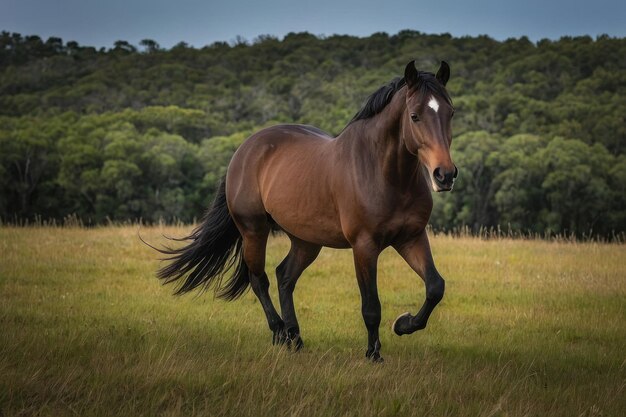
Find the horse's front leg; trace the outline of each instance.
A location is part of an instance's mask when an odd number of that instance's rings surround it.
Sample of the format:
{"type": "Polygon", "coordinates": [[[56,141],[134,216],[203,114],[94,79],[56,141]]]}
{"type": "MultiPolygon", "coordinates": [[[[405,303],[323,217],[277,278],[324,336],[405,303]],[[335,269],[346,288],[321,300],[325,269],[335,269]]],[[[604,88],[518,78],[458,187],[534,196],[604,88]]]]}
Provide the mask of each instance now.
{"type": "Polygon", "coordinates": [[[355,245],[353,248],[356,273],[358,283],[361,295],[362,305],[362,314],[368,333],[368,347],[365,356],[375,362],[382,362],[383,358],[380,355],[381,344],[379,338],[379,328],[381,320],[381,306],[378,295],[377,286],[377,262],[380,251],[374,245],[366,243],[366,244],[355,245]]]}
{"type": "Polygon", "coordinates": [[[399,335],[410,334],[426,327],[429,317],[436,305],[440,302],[443,297],[445,288],[445,281],[439,274],[435,267],[426,231],[425,230],[414,240],[394,247],[398,252],[418,275],[424,280],[426,288],[426,299],[418,313],[414,316],[407,312],[399,316],[392,326],[395,333],[399,335]]]}

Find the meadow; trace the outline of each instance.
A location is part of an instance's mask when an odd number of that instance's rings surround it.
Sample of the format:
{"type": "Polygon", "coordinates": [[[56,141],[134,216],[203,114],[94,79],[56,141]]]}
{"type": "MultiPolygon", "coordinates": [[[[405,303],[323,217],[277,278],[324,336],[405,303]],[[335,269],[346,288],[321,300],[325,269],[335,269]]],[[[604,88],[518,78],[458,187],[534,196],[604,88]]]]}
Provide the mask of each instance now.
{"type": "MultiPolygon", "coordinates": [[[[100,415],[381,416],[626,416],[626,245],[521,239],[484,239],[438,235],[431,238],[435,259],[448,287],[426,330],[398,338],[389,328],[396,316],[405,311],[417,312],[424,298],[424,285],[393,250],[384,251],[379,263],[379,286],[383,312],[381,331],[383,365],[369,363],[365,358],[366,334],[360,312],[360,300],[350,251],[324,250],[300,280],[294,297],[306,348],[296,353],[271,345],[271,336],[258,302],[250,292],[234,303],[215,299],[211,293],[173,297],[173,287],[161,285],[153,275],[159,264],[157,253],[140,242],[138,233],[150,243],[165,243],[163,235],[182,236],[192,227],[162,227],[114,226],[95,228],[21,227],[0,227],[0,416],[21,415],[100,415]]],[[[270,240],[267,270],[271,280],[273,298],[277,300],[273,270],[287,252],[288,239],[278,236],[270,240]]]]}

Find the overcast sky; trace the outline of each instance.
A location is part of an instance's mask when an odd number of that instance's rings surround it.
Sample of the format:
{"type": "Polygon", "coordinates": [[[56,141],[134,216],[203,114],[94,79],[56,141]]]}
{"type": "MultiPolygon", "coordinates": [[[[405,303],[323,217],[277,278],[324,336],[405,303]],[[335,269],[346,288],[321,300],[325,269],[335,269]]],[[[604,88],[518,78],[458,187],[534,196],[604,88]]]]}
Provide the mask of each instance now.
{"type": "Polygon", "coordinates": [[[307,1],[281,0],[0,0],[0,30],[38,35],[45,39],[50,36],[61,37],[64,41],[75,40],[82,45],[111,47],[116,40],[126,40],[136,45],[142,39],[149,38],[168,48],[182,40],[198,48],[216,41],[233,41],[238,34],[251,41],[260,34],[269,34],[281,37],[290,32],[306,31],[318,35],[347,34],[363,36],[382,31],[393,34],[403,29],[411,29],[434,34],[447,32],[456,36],[486,34],[499,40],[526,35],[534,41],[544,38],[556,39],[565,35],[589,35],[593,37],[605,33],[612,36],[626,37],[626,0],[524,0],[520,1],[492,0],[471,1],[467,0],[345,0],[313,0],[307,1]]]}

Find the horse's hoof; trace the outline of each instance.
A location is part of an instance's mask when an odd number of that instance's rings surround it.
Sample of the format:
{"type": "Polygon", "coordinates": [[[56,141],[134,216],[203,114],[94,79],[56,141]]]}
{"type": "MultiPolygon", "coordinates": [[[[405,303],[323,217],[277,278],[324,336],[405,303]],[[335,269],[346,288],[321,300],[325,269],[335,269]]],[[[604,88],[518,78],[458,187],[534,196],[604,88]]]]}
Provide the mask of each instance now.
{"type": "Polygon", "coordinates": [[[373,363],[381,364],[384,363],[384,358],[377,353],[368,359],[373,363]]]}
{"type": "Polygon", "coordinates": [[[295,328],[290,328],[286,333],[286,344],[289,349],[293,348],[296,352],[302,349],[304,345],[303,341],[299,333],[299,329],[295,328]]]}
{"type": "Polygon", "coordinates": [[[292,338],[288,338],[287,341],[287,348],[292,349],[296,352],[301,350],[304,346],[303,340],[302,339],[299,334],[292,338]]]}
{"type": "Polygon", "coordinates": [[[409,312],[405,312],[405,313],[399,316],[395,320],[392,325],[392,329],[396,334],[400,336],[404,334],[409,334],[413,332],[410,321],[412,317],[409,312]]]}
{"type": "Polygon", "coordinates": [[[277,329],[273,331],[272,342],[273,345],[282,345],[286,343],[287,341],[287,333],[285,330],[283,325],[282,325],[277,328],[277,329]]]}
{"type": "Polygon", "coordinates": [[[366,358],[370,360],[373,363],[383,363],[384,361],[383,357],[382,357],[378,351],[371,352],[369,351],[367,352],[366,353],[366,358]]]}

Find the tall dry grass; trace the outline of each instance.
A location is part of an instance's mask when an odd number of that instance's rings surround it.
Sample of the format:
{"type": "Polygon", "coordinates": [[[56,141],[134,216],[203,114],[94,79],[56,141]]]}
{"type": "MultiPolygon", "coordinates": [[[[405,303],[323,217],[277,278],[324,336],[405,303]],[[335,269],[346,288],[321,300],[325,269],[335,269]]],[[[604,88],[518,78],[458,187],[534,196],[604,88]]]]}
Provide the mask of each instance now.
{"type": "MultiPolygon", "coordinates": [[[[438,235],[432,238],[435,260],[447,283],[447,295],[432,316],[427,330],[399,338],[388,328],[399,313],[418,310],[424,296],[423,284],[393,251],[385,251],[379,263],[379,288],[383,307],[382,352],[387,362],[378,367],[364,360],[366,337],[350,251],[324,250],[298,283],[295,298],[306,349],[297,354],[270,345],[271,337],[259,305],[251,293],[233,304],[213,299],[212,294],[171,297],[172,288],[162,287],[154,277],[158,256],[137,239],[138,226],[95,227],[0,227],[0,415],[298,415],[571,416],[618,416],[626,414],[626,270],[625,245],[565,240],[559,241],[438,235]]],[[[141,236],[153,243],[163,242],[162,234],[182,236],[190,227],[141,227],[141,236]]],[[[271,272],[289,249],[287,239],[280,237],[270,240],[267,271],[271,272]]]]}

